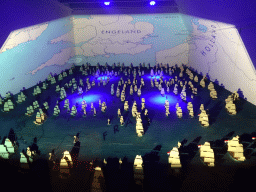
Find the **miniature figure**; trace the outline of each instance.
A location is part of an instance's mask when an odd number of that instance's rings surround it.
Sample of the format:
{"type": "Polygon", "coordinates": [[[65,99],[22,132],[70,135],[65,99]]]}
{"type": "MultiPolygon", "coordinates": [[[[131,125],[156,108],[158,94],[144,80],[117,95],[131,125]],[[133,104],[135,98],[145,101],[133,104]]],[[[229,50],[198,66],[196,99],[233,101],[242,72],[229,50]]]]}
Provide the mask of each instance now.
{"type": "Polygon", "coordinates": [[[148,110],[146,108],[144,114],[146,117],[148,114],[148,110]]]}
{"type": "Polygon", "coordinates": [[[139,88],[137,93],[140,98],[141,95],[141,88],[140,90],[139,88]]]}
{"type": "Polygon", "coordinates": [[[166,108],[166,117],[168,117],[169,113],[170,115],[169,109],[170,108],[166,108]]]}
{"type": "Polygon", "coordinates": [[[142,103],[141,111],[142,110],[145,108],[145,103],[142,103]]]}
{"type": "Polygon", "coordinates": [[[121,116],[120,121],[122,127],[124,124],[123,116],[121,116]]]}
{"type": "Polygon", "coordinates": [[[209,122],[208,115],[207,115],[205,110],[202,110],[201,114],[199,114],[199,121],[200,121],[202,126],[207,127],[209,126],[209,122]]]}
{"type": "MultiPolygon", "coordinates": [[[[163,98],[165,95],[165,93],[164,88],[161,88],[161,94],[163,98]]],[[[160,83],[160,85],[161,85],[161,84],[160,83]]]]}
{"type": "Polygon", "coordinates": [[[119,108],[118,110],[118,115],[119,119],[121,115],[121,110],[119,108]]]}
{"type": "Polygon", "coordinates": [[[106,107],[106,102],[103,102],[102,105],[101,111],[104,112],[106,111],[107,105],[106,107]]]}
{"type": "Polygon", "coordinates": [[[94,107],[94,116],[96,116],[96,109],[94,107]]]}
{"type": "Polygon", "coordinates": [[[84,112],[83,117],[86,117],[87,113],[86,114],[86,109],[83,109],[84,112]]]}
{"type": "Polygon", "coordinates": [[[176,96],[178,93],[178,91],[177,86],[179,85],[175,84],[174,91],[173,91],[176,96]]]}
{"type": "Polygon", "coordinates": [[[125,101],[124,108],[124,110],[128,111],[129,109],[128,101],[125,101]]]}
{"type": "Polygon", "coordinates": [[[134,91],[137,92],[138,88],[137,90],[137,85],[135,83],[134,87],[134,91]]]}
{"type": "Polygon", "coordinates": [[[78,87],[78,93],[80,96],[83,92],[82,87],[78,87]]]}
{"type": "Polygon", "coordinates": [[[179,119],[180,118],[182,117],[182,111],[181,107],[177,107],[176,113],[179,119]]]}
{"type": "Polygon", "coordinates": [[[74,136],[74,142],[75,144],[78,140],[79,142],[79,138],[76,136],[74,136]]]}
{"type": "Polygon", "coordinates": [[[91,103],[91,111],[95,110],[94,109],[93,103],[91,103]]]}

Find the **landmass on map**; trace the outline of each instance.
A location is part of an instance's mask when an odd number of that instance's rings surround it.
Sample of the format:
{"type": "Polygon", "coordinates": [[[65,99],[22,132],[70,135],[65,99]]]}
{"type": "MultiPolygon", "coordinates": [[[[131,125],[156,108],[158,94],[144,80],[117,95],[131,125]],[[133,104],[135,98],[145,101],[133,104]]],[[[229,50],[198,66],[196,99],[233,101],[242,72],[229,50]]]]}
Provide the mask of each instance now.
{"type": "Polygon", "coordinates": [[[85,18],[77,18],[71,17],[69,21],[73,22],[73,26],[72,30],[65,34],[61,36],[51,40],[50,43],[54,44],[60,42],[71,42],[77,47],[70,47],[63,49],[58,53],[54,54],[52,58],[34,70],[29,72],[29,73],[33,74],[47,66],[56,65],[64,65],[70,58],[75,56],[80,55],[87,57],[93,57],[101,55],[108,58],[110,54],[127,54],[134,55],[145,51],[152,48],[152,44],[142,44],[145,38],[148,38],[154,31],[154,27],[151,23],[145,22],[137,22],[134,24],[130,23],[133,21],[133,17],[128,15],[117,15],[113,16],[93,16],[89,19],[85,18]],[[76,45],[81,44],[81,47],[76,45]]]}
{"type": "Polygon", "coordinates": [[[208,74],[212,81],[218,80],[218,82],[226,86],[229,91],[233,92],[238,90],[238,88],[242,90],[244,95],[248,98],[248,101],[254,101],[255,99],[256,91],[251,87],[256,87],[256,72],[255,68],[252,63],[241,38],[235,26],[233,25],[201,19],[197,21],[202,25],[206,26],[208,30],[204,33],[199,30],[197,25],[193,24],[193,32],[191,35],[195,44],[199,48],[193,51],[190,51],[189,57],[191,65],[200,72],[204,74],[208,74]]]}
{"type": "Polygon", "coordinates": [[[7,39],[3,45],[0,51],[0,53],[2,53],[19,45],[23,43],[36,40],[47,28],[48,27],[48,23],[44,23],[46,24],[38,25],[34,26],[23,29],[21,29],[11,32],[7,39]]]}

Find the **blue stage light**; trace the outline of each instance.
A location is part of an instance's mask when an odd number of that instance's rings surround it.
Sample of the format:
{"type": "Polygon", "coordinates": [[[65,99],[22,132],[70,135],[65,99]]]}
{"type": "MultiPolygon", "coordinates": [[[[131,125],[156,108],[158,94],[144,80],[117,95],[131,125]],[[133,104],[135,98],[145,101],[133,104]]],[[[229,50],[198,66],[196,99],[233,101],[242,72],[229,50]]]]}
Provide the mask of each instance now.
{"type": "Polygon", "coordinates": [[[104,2],[105,5],[109,5],[111,3],[109,2],[104,2]]]}
{"type": "MultiPolygon", "coordinates": [[[[159,79],[160,77],[160,75],[154,76],[152,78],[149,74],[147,77],[149,79],[153,78],[153,81],[156,76],[156,79],[159,79]]],[[[164,79],[165,79],[164,75],[163,78],[164,79]]]]}
{"type": "MultiPolygon", "coordinates": [[[[158,75],[156,76],[154,76],[153,79],[156,77],[156,79],[159,79],[161,77],[158,75]]],[[[164,78],[164,77],[163,76],[163,78],[164,78]]]]}
{"type": "Polygon", "coordinates": [[[155,1],[151,1],[150,3],[151,7],[153,5],[155,5],[155,1]]]}
{"type": "MultiPolygon", "coordinates": [[[[166,96],[164,96],[164,97],[160,95],[160,92],[159,95],[155,95],[155,96],[149,98],[150,103],[157,105],[161,105],[164,106],[166,100],[166,96]]],[[[168,98],[168,100],[170,104],[175,102],[176,98],[172,98],[171,96],[167,96],[168,98]]]]}
{"type": "Polygon", "coordinates": [[[107,76],[101,76],[96,79],[100,81],[102,77],[102,80],[107,80],[107,76]]]}
{"type": "Polygon", "coordinates": [[[87,104],[96,103],[97,103],[102,96],[103,95],[97,94],[92,94],[88,93],[84,95],[82,99],[82,96],[81,96],[78,98],[76,98],[76,102],[77,100],[80,106],[82,102],[84,100],[85,100],[87,104]]]}

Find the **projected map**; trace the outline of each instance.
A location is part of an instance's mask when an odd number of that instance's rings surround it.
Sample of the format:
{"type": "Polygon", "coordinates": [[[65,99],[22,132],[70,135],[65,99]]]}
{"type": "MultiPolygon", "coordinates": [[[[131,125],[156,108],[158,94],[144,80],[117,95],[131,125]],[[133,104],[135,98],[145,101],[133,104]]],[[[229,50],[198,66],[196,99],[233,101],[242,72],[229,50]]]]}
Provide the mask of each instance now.
{"type": "Polygon", "coordinates": [[[6,91],[10,91],[14,94],[18,93],[22,87],[28,88],[46,79],[49,73],[58,74],[62,71],[70,67],[73,62],[78,66],[88,62],[94,65],[97,63],[104,64],[106,63],[111,64],[120,62],[129,65],[132,63],[136,66],[144,62],[152,65],[159,63],[175,65],[187,64],[193,68],[204,74],[208,73],[212,81],[216,79],[232,92],[240,88],[251,103],[256,104],[256,95],[255,90],[251,87],[256,87],[255,78],[256,80],[255,70],[241,39],[235,27],[231,25],[202,19],[180,14],[153,14],[149,15],[107,15],[73,16],[21,29],[11,32],[5,43],[0,50],[0,65],[6,67],[0,72],[0,76],[5,80],[1,82],[1,95],[5,95],[6,91]],[[15,67],[16,70],[11,70],[15,67]]]}

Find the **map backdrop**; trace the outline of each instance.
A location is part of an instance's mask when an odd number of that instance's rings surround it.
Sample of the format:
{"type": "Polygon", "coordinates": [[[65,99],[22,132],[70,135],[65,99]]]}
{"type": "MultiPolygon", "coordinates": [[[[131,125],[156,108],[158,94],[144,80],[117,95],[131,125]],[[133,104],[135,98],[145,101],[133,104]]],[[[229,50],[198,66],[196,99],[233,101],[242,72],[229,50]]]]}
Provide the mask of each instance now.
{"type": "Polygon", "coordinates": [[[174,13],[176,14],[120,15],[108,15],[72,16],[28,27],[11,32],[6,41],[0,50],[0,93],[3,98],[8,91],[14,94],[19,93],[22,88],[29,88],[35,85],[40,81],[44,81],[50,73],[60,74],[64,70],[70,68],[73,63],[78,66],[87,62],[93,65],[107,63],[111,65],[118,62],[123,63],[127,66],[132,62],[135,67],[142,63],[150,64],[152,66],[158,63],[182,66],[182,63],[188,65],[199,73],[208,74],[211,81],[218,80],[220,84],[224,85],[226,89],[232,92],[236,91],[240,88],[247,100],[256,106],[256,72],[245,47],[235,26],[229,24],[206,20],[186,15],[174,13]]]}

